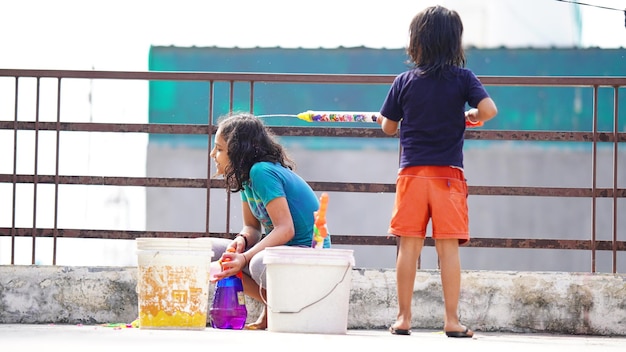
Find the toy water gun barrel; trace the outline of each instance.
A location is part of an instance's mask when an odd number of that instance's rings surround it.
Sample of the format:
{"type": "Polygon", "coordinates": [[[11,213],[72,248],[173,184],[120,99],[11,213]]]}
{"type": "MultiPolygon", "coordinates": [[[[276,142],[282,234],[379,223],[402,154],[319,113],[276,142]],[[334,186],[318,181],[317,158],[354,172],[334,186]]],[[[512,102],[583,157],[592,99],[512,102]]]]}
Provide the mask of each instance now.
{"type": "Polygon", "coordinates": [[[319,209],[315,213],[314,230],[312,248],[322,248],[324,240],[327,237],[328,233],[326,221],[326,215],[328,203],[328,195],[325,191],[320,198],[320,205],[319,209]]]}
{"type": "Polygon", "coordinates": [[[320,199],[320,205],[317,216],[323,224],[326,224],[326,215],[328,204],[328,194],[324,192],[324,193],[321,194],[320,199]]]}
{"type": "Polygon", "coordinates": [[[379,114],[378,112],[360,112],[338,111],[318,111],[308,110],[305,112],[299,113],[296,117],[308,122],[375,122],[379,114]]]}

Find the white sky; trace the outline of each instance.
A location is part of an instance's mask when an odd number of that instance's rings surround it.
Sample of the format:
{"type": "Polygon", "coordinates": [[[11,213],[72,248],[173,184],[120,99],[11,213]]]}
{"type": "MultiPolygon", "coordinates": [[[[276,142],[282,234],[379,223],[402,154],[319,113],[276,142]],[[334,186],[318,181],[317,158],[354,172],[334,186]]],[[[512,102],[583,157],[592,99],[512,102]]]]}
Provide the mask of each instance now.
{"type": "MultiPolygon", "coordinates": [[[[624,25],[624,13],[552,0],[445,0],[437,1],[395,0],[380,1],[364,0],[327,0],[305,1],[271,0],[152,0],[148,1],[128,0],[20,0],[1,2],[0,41],[0,68],[40,68],[130,70],[147,70],[149,45],[241,47],[351,47],[356,46],[398,48],[405,46],[408,23],[415,13],[427,6],[438,3],[458,10],[464,20],[466,43],[475,40],[479,45],[536,47],[543,45],[561,45],[564,39],[556,35],[567,37],[567,22],[574,6],[580,6],[583,15],[582,46],[609,48],[626,47],[626,29],[624,25]]],[[[626,8],[626,0],[585,0],[581,2],[617,8],[626,8]]]]}

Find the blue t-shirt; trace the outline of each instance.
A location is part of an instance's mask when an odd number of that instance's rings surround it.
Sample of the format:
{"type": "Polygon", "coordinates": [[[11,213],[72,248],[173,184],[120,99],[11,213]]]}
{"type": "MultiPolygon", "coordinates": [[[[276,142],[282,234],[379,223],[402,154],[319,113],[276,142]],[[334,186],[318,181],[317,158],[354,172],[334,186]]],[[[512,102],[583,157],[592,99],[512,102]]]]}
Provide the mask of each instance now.
{"type": "Polygon", "coordinates": [[[400,142],[402,149],[400,164],[401,168],[411,166],[455,166],[463,168],[463,148],[465,128],[465,117],[466,103],[470,106],[475,108],[481,100],[489,96],[482,84],[474,74],[468,69],[453,66],[449,66],[440,78],[432,75],[419,75],[419,69],[415,69],[404,72],[396,77],[381,108],[380,113],[388,119],[400,122],[400,142]]]}
{"type": "MultiPolygon", "coordinates": [[[[319,209],[319,200],[309,184],[293,171],[277,163],[265,162],[258,162],[251,167],[250,174],[250,180],[243,185],[243,189],[240,193],[242,201],[247,202],[253,214],[260,222],[267,235],[272,231],[273,225],[266,208],[267,203],[279,197],[285,197],[294,223],[295,235],[286,245],[311,247],[313,241],[314,221],[314,212],[319,209]]],[[[324,247],[329,248],[331,244],[329,233],[324,242],[324,247]]]]}

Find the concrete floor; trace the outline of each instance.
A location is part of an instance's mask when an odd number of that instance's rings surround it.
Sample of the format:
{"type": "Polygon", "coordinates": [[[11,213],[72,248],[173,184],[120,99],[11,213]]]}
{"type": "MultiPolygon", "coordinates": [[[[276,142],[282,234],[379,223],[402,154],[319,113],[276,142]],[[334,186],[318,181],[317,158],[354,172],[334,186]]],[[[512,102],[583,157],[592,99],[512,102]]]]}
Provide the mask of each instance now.
{"type": "Polygon", "coordinates": [[[381,330],[350,330],[344,335],[331,335],[288,333],[264,331],[206,329],[202,330],[150,330],[134,328],[118,328],[99,325],[50,325],[0,324],[0,343],[2,351],[26,350],[31,351],[94,351],[127,351],[129,347],[144,351],[161,351],[184,352],[196,350],[204,352],[223,351],[247,351],[260,350],[276,352],[287,351],[337,350],[342,347],[354,351],[390,351],[411,348],[422,351],[431,351],[444,350],[469,352],[474,351],[486,352],[493,351],[514,352],[518,351],[547,352],[563,351],[572,352],[605,352],[626,350],[626,338],[575,336],[535,334],[487,333],[476,333],[473,339],[458,339],[448,338],[440,331],[417,330],[410,336],[395,336],[381,330]]]}

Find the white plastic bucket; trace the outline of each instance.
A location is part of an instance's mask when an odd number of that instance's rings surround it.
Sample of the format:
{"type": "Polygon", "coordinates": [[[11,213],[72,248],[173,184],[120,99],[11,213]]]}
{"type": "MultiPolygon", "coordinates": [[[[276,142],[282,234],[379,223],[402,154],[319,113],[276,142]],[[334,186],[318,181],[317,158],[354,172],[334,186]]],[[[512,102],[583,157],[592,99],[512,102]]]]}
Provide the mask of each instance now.
{"type": "Polygon", "coordinates": [[[345,334],[347,330],[347,324],[351,282],[351,270],[354,265],[353,251],[345,249],[323,249],[292,247],[271,247],[265,249],[264,262],[266,266],[268,321],[268,331],[285,332],[332,334],[345,334]]]}
{"type": "Polygon", "coordinates": [[[183,238],[137,238],[138,272],[137,287],[140,329],[182,329],[201,330],[206,328],[209,292],[209,269],[213,253],[210,239],[206,238],[187,239],[183,238]]]}

